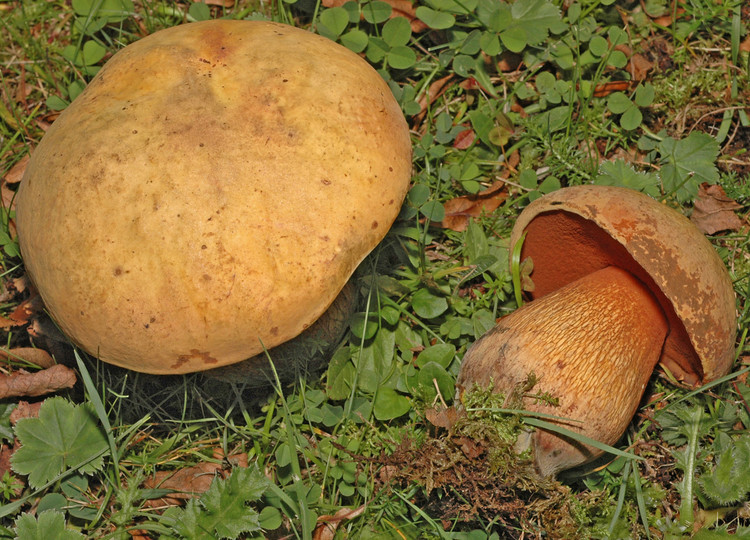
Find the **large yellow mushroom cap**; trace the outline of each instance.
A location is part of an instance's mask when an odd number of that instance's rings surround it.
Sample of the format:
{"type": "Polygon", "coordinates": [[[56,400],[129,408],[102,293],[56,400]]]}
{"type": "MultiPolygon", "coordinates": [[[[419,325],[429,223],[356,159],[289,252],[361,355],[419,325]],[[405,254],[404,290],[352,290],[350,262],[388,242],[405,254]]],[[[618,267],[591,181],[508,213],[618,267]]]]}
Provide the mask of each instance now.
{"type": "Polygon", "coordinates": [[[186,373],[235,363],[291,339],[313,323],[329,306],[363,258],[380,242],[398,213],[411,176],[411,146],[407,124],[386,83],[362,58],[331,41],[299,29],[277,23],[223,20],[189,24],[160,31],[133,44],[114,55],[85,90],[52,125],[32,157],[17,197],[17,224],[24,263],[54,320],[78,345],[106,362],[149,373],[186,373]]]}

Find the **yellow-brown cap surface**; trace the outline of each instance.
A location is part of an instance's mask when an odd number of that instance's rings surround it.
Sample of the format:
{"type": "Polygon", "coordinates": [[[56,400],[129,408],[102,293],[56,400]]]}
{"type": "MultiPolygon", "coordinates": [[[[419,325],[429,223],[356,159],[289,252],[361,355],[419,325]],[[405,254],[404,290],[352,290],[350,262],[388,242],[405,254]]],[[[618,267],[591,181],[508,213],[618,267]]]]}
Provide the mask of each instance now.
{"type": "Polygon", "coordinates": [[[234,363],[293,338],[310,325],[329,306],[362,259],[380,242],[398,213],[411,176],[411,147],[407,124],[386,83],[362,58],[323,37],[277,23],[223,20],[189,24],[157,32],[119,51],[54,123],[32,156],[17,198],[17,227],[25,265],[53,318],[75,343],[102,360],[138,371],[169,374],[191,372],[234,363]]]}

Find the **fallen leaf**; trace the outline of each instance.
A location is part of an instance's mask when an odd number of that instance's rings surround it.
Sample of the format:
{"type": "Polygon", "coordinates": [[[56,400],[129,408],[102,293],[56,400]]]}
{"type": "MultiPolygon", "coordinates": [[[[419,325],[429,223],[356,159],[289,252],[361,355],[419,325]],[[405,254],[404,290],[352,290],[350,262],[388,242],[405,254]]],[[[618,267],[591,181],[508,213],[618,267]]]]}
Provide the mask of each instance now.
{"type": "Polygon", "coordinates": [[[653,62],[649,61],[645,56],[639,53],[637,53],[631,56],[625,69],[630,74],[633,81],[642,81],[646,79],[649,72],[653,69],[654,65],[653,62]]]}
{"type": "Polygon", "coordinates": [[[385,465],[378,471],[378,478],[381,483],[386,484],[395,478],[399,472],[399,467],[392,465],[385,465]]]}
{"type": "Polygon", "coordinates": [[[355,509],[345,508],[340,509],[333,515],[322,515],[318,517],[316,527],[313,536],[313,540],[332,540],[339,525],[344,521],[356,518],[363,513],[365,509],[365,504],[355,509]]]}
{"type": "Polygon", "coordinates": [[[16,192],[8,187],[8,185],[5,181],[0,187],[0,197],[2,200],[3,207],[12,211],[15,209],[15,198],[16,192]]]}
{"type": "Polygon", "coordinates": [[[4,443],[0,444],[0,478],[7,472],[11,472],[11,468],[10,459],[13,453],[21,444],[16,440],[13,446],[9,446],[8,444],[4,443]]]}
{"type": "MultiPolygon", "coordinates": [[[[182,468],[176,471],[158,471],[144,481],[143,486],[147,489],[167,489],[175,491],[158,499],[148,499],[145,504],[150,507],[182,505],[186,500],[201,495],[207,491],[213,481],[217,476],[228,477],[228,471],[225,471],[221,463],[211,462],[203,462],[194,466],[182,468]]],[[[247,454],[235,454],[225,458],[231,463],[237,463],[241,466],[247,466],[247,454]]]]}
{"type": "MultiPolygon", "coordinates": [[[[11,466],[11,458],[13,454],[20,446],[20,442],[16,438],[12,446],[4,443],[0,445],[0,477],[4,477],[6,473],[13,473],[11,466]]],[[[21,494],[25,486],[20,480],[15,480],[17,481],[6,487],[11,491],[10,500],[13,500],[21,494]]]]}
{"type": "Polygon", "coordinates": [[[467,437],[458,437],[454,439],[454,443],[458,444],[466,457],[470,459],[475,459],[479,457],[484,451],[483,447],[473,440],[467,437]]]}
{"type": "Polygon", "coordinates": [[[440,224],[441,227],[457,231],[464,231],[468,225],[469,218],[478,217],[491,212],[498,208],[507,197],[507,191],[503,189],[504,182],[500,181],[496,181],[487,189],[476,194],[463,196],[449,200],[444,204],[445,212],[445,218],[440,224]]]}
{"type": "Polygon", "coordinates": [[[39,396],[55,392],[61,389],[70,388],[75,385],[76,379],[75,372],[66,366],[60,364],[32,373],[27,373],[23,371],[19,371],[6,375],[0,375],[0,399],[22,396],[39,396]]]}
{"type": "Polygon", "coordinates": [[[420,112],[414,117],[415,125],[419,125],[426,114],[429,106],[433,104],[448,88],[453,79],[453,75],[447,75],[431,83],[426,92],[421,95],[417,101],[420,107],[420,112]]]}
{"type": "Polygon", "coordinates": [[[458,411],[455,407],[430,408],[425,410],[425,417],[431,424],[437,427],[451,430],[457,421],[466,414],[462,411],[458,411]]]}
{"type": "Polygon", "coordinates": [[[246,453],[235,454],[225,455],[223,448],[219,447],[216,447],[213,452],[214,459],[225,459],[233,467],[240,467],[244,468],[248,467],[248,457],[246,453]]]}
{"type": "Polygon", "coordinates": [[[671,26],[674,20],[679,19],[685,13],[685,9],[681,7],[677,7],[677,9],[673,10],[669,9],[665,14],[658,16],[652,18],[653,22],[658,25],[667,28],[671,26]]]}
{"type": "Polygon", "coordinates": [[[627,90],[630,86],[630,81],[611,81],[606,83],[600,84],[595,87],[593,93],[593,97],[603,97],[607,96],[612,93],[619,91],[623,91],[627,90]]]}
{"type": "Polygon", "coordinates": [[[55,365],[55,362],[51,355],[46,351],[41,349],[29,347],[19,347],[10,349],[0,348],[0,359],[4,359],[14,361],[24,361],[39,367],[42,368],[49,368],[55,365]]]}
{"type": "Polygon", "coordinates": [[[3,317],[0,316],[0,329],[6,329],[21,325],[22,323],[3,317]]]}
{"type": "Polygon", "coordinates": [[[480,82],[475,78],[470,76],[459,83],[460,87],[465,90],[480,90],[489,94],[494,93],[483,86],[482,86],[480,82]]]}
{"type": "Polygon", "coordinates": [[[194,0],[197,2],[206,3],[204,4],[226,7],[233,7],[235,4],[235,0],[194,0]]]}
{"type": "Polygon", "coordinates": [[[212,462],[204,462],[197,465],[180,469],[176,471],[158,471],[144,481],[144,489],[167,489],[175,491],[159,499],[148,499],[147,506],[159,506],[163,505],[170,506],[181,505],[188,499],[198,496],[207,491],[214,479],[222,470],[221,464],[212,462]]]}
{"type": "Polygon", "coordinates": [[[690,219],[704,234],[713,234],[720,231],[736,231],[742,227],[743,222],[734,212],[743,207],[727,196],[722,187],[718,185],[708,185],[704,183],[700,187],[690,219]]]}
{"type": "Polygon", "coordinates": [[[22,178],[30,158],[29,153],[20,159],[5,175],[4,178],[5,183],[14,184],[20,182],[22,178]]]}
{"type": "Polygon", "coordinates": [[[40,295],[35,295],[20,303],[16,308],[9,316],[8,318],[16,322],[20,325],[27,324],[32,317],[43,309],[43,304],[40,295]]]}
{"type": "Polygon", "coordinates": [[[31,403],[22,400],[18,402],[16,406],[11,413],[9,418],[11,425],[15,425],[20,420],[24,418],[34,418],[38,417],[40,408],[43,402],[42,401],[31,403]]]}
{"type": "Polygon", "coordinates": [[[3,289],[0,293],[0,303],[8,303],[17,299],[19,295],[26,288],[25,280],[22,278],[17,278],[5,282],[3,285],[3,289]]]}
{"type": "Polygon", "coordinates": [[[750,52],[750,35],[748,35],[748,37],[740,43],[739,50],[743,52],[750,52]]]}
{"type": "Polygon", "coordinates": [[[473,143],[476,137],[473,129],[465,129],[457,134],[454,142],[453,147],[460,150],[464,150],[470,147],[473,143]]]}

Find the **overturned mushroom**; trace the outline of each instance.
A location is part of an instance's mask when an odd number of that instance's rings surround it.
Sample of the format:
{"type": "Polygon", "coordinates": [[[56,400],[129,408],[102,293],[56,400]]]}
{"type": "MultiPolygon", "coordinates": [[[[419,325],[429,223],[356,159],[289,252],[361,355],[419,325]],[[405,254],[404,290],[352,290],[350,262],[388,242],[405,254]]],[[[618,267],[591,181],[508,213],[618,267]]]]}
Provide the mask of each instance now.
{"type": "MultiPolygon", "coordinates": [[[[469,349],[464,358],[458,381],[462,388],[493,383],[497,391],[507,391],[533,372],[538,378],[537,390],[559,397],[559,408],[528,402],[528,408],[573,420],[564,426],[603,443],[614,444],[619,440],[636,411],[649,378],[658,362],[686,384],[695,385],[710,381],[727,373],[731,367],[736,333],[735,299],[729,274],[711,244],[690,221],[676,211],[640,193],[620,187],[580,186],[562,189],[534,201],[520,215],[511,235],[511,247],[524,238],[520,257],[533,260],[534,300],[507,316],[469,349]]],[[[554,433],[539,430],[531,437],[538,471],[547,476],[589,462],[602,452],[554,433]]]]}
{"type": "Polygon", "coordinates": [[[145,37],[114,55],[77,99],[54,122],[32,156],[17,196],[17,226],[24,263],[52,317],[73,341],[101,360],[142,372],[166,375],[193,372],[236,363],[294,338],[311,325],[331,305],[359,263],[381,240],[398,214],[411,177],[411,145],[407,123],[385,80],[358,55],[323,37],[279,23],[217,20],[177,26],[145,37]]]}

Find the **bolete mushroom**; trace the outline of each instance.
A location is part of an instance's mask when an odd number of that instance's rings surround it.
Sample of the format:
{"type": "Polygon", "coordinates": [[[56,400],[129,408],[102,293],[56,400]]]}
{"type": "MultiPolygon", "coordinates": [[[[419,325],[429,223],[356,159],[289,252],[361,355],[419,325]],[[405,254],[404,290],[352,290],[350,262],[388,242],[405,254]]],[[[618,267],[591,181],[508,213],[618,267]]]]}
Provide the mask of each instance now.
{"type": "MultiPolygon", "coordinates": [[[[721,259],[703,234],[679,212],[638,192],[624,188],[597,186],[576,186],[555,191],[532,202],[521,212],[511,234],[511,247],[523,239],[521,258],[532,260],[533,300],[500,320],[496,326],[470,347],[463,360],[458,381],[465,390],[475,383],[507,392],[533,372],[539,380],[535,390],[549,393],[559,399],[559,408],[527,399],[528,409],[570,419],[557,423],[608,445],[619,441],[635,413],[657,362],[689,386],[706,383],[727,373],[732,365],[736,328],[735,300],[731,280],[721,259]]],[[[549,431],[538,430],[524,444],[531,445],[538,471],[545,476],[588,462],[602,453],[597,449],[549,431]]]]}
{"type": "Polygon", "coordinates": [[[52,317],[76,344],[106,362],[146,373],[179,374],[232,364],[289,341],[311,325],[330,306],[363,258],[381,241],[400,210],[411,176],[411,145],[407,123],[385,80],[361,57],[326,38],[286,25],[268,22],[217,20],[172,27],[141,39],[114,55],[75,101],[54,122],[34,152],[17,195],[17,229],[25,266],[52,317]]]}

